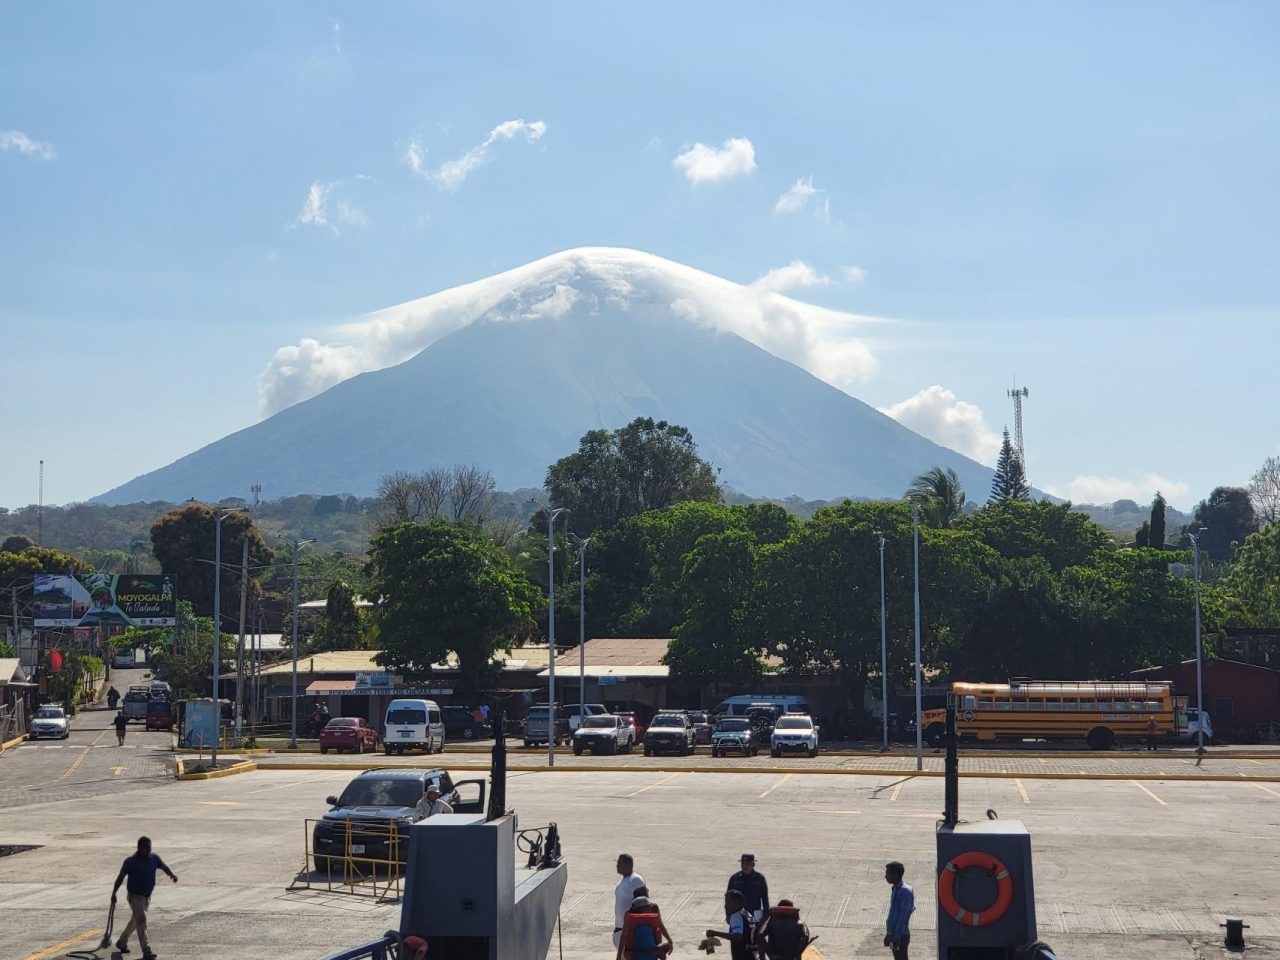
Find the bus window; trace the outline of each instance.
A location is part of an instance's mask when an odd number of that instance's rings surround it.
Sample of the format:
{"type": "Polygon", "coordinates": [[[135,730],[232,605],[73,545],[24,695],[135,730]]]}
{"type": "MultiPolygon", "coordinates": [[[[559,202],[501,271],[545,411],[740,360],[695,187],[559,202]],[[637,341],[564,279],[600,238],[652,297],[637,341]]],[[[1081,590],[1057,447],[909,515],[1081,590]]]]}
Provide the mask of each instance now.
{"type": "Polygon", "coordinates": [[[990,710],[994,709],[994,701],[990,699],[979,699],[977,703],[977,709],[982,710],[990,710]]]}
{"type": "Polygon", "coordinates": [[[995,709],[998,711],[1009,711],[1011,708],[1011,701],[1007,699],[1002,698],[995,701],[995,709]]]}
{"type": "Polygon", "coordinates": [[[1015,711],[1025,711],[1029,708],[1026,699],[1019,698],[1012,700],[1012,709],[1015,711]]]}
{"type": "Polygon", "coordinates": [[[1045,708],[1045,703],[1044,698],[1029,698],[1027,709],[1033,711],[1043,711],[1045,708]]]}
{"type": "Polygon", "coordinates": [[[1067,712],[1076,712],[1079,707],[1079,701],[1075,698],[1063,698],[1063,710],[1067,712]]]}
{"type": "Polygon", "coordinates": [[[1063,707],[1062,701],[1056,698],[1046,698],[1046,708],[1048,711],[1055,712],[1061,711],[1063,707]]]}
{"type": "Polygon", "coordinates": [[[976,697],[973,695],[965,695],[963,698],[963,703],[962,710],[971,712],[976,709],[976,697]]]}

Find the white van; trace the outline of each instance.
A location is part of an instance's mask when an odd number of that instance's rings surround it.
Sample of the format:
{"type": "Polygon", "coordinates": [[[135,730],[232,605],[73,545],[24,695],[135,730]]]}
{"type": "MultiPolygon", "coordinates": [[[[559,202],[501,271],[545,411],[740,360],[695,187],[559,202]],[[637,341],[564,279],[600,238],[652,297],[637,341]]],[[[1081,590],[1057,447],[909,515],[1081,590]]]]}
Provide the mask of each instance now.
{"type": "Polygon", "coordinates": [[[385,716],[384,753],[390,756],[393,752],[402,754],[411,749],[420,749],[430,753],[443,751],[445,740],[445,729],[440,708],[436,702],[422,699],[395,699],[389,703],[385,716]]]}
{"type": "Polygon", "coordinates": [[[726,698],[712,710],[712,714],[735,717],[743,716],[751,706],[762,704],[774,704],[781,707],[784,713],[810,714],[808,698],[802,695],[740,695],[726,698]]]}

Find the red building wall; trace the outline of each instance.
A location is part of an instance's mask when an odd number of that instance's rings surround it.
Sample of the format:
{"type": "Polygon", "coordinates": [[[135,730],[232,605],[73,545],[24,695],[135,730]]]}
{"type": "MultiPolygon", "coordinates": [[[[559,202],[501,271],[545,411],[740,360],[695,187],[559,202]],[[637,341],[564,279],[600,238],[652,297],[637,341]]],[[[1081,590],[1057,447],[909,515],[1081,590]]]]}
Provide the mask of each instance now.
{"type": "MultiPolygon", "coordinates": [[[[1204,660],[1203,665],[1204,706],[1211,718],[1215,734],[1228,739],[1249,734],[1258,727],[1280,722],[1280,671],[1230,660],[1204,660]]],[[[1196,665],[1193,659],[1174,666],[1153,668],[1133,673],[1134,678],[1173,681],[1176,695],[1187,697],[1190,705],[1196,703],[1196,665]]]]}

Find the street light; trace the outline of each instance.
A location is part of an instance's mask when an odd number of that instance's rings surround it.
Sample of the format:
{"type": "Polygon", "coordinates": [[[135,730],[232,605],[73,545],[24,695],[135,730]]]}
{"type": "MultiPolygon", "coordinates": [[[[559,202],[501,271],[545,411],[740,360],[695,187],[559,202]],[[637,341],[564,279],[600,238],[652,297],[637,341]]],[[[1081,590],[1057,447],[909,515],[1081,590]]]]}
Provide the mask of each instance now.
{"type": "Polygon", "coordinates": [[[887,752],[889,745],[889,724],[887,662],[887,638],[885,584],[885,553],[886,537],[879,531],[875,531],[879,544],[880,578],[880,592],[881,608],[880,612],[882,668],[882,750],[887,752]]]}
{"type": "Polygon", "coordinates": [[[548,702],[548,766],[554,766],[556,706],[555,691],[555,612],[554,589],[554,521],[564,512],[566,508],[552,508],[549,504],[532,497],[530,502],[539,505],[547,516],[548,560],[548,597],[549,611],[548,634],[549,659],[548,702]]]}
{"type": "Polygon", "coordinates": [[[291,715],[291,730],[290,749],[297,749],[297,706],[298,622],[299,593],[298,578],[299,555],[302,547],[316,541],[312,539],[294,541],[285,537],[280,538],[293,549],[292,615],[291,619],[292,637],[291,715]]]}
{"type": "Polygon", "coordinates": [[[214,620],[213,655],[213,696],[217,728],[211,753],[211,767],[217,767],[217,753],[221,735],[220,670],[220,623],[221,617],[220,594],[220,585],[222,569],[221,556],[221,526],[224,519],[237,512],[243,512],[241,508],[225,508],[212,505],[191,497],[187,502],[207,506],[214,512],[215,526],[215,576],[213,606],[214,620]]]}
{"type": "Polygon", "coordinates": [[[1201,529],[1195,533],[1188,532],[1188,536],[1193,545],[1193,558],[1195,593],[1195,633],[1197,704],[1198,717],[1197,730],[1197,754],[1205,753],[1203,739],[1204,735],[1205,711],[1203,700],[1202,669],[1201,612],[1200,587],[1200,575],[1198,549],[1198,540],[1205,528],[1201,529]]]}
{"type": "Polygon", "coordinates": [[[915,627],[914,631],[915,677],[916,748],[917,770],[922,770],[923,764],[922,682],[919,565],[919,504],[913,504],[914,579],[914,615],[915,627]]]}
{"type": "Polygon", "coordinates": [[[586,550],[591,538],[587,537],[577,541],[579,549],[580,587],[580,667],[579,716],[581,721],[585,704],[585,562],[586,550]]]}

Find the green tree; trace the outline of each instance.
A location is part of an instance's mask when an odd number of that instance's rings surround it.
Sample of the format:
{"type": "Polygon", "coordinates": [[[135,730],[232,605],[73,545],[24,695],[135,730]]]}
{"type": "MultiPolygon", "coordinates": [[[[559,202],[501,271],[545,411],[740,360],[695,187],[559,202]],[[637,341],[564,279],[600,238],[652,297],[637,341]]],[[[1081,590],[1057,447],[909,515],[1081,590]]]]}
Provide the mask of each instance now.
{"type": "Polygon", "coordinates": [[[311,636],[307,646],[308,653],[334,650],[354,650],[366,648],[364,623],[355,599],[355,592],[348,582],[340,580],[332,583],[327,590],[324,622],[311,636]]]}
{"type": "Polygon", "coordinates": [[[1233,546],[1244,542],[1248,536],[1258,530],[1258,523],[1249,492],[1246,488],[1221,486],[1214,489],[1208,498],[1196,505],[1192,526],[1201,528],[1199,539],[1200,550],[1215,562],[1224,563],[1231,559],[1233,546]]]}
{"type": "MultiPolygon", "coordinates": [[[[1220,585],[1232,606],[1232,620],[1235,625],[1272,628],[1280,624],[1280,523],[1271,522],[1260,531],[1247,537],[1237,550],[1233,561],[1220,585]]],[[[1264,642],[1262,646],[1266,658],[1273,666],[1280,662],[1280,644],[1273,640],[1264,642]]]]}
{"type": "Polygon", "coordinates": [[[1011,500],[990,505],[963,518],[958,527],[972,532],[984,543],[1003,556],[1016,559],[1043,558],[1055,573],[1073,565],[1089,564],[1097,551],[1115,549],[1115,543],[1105,530],[1067,504],[1054,504],[1044,501],[1011,500]]]}
{"type": "Polygon", "coordinates": [[[951,527],[963,512],[965,504],[965,492],[955,471],[948,467],[936,466],[914,478],[904,497],[908,502],[920,506],[923,522],[932,527],[941,528],[951,527]]]}
{"type": "MultiPolygon", "coordinates": [[[[174,647],[157,651],[151,661],[157,675],[172,685],[177,697],[207,697],[212,695],[213,635],[213,621],[211,617],[196,616],[189,601],[180,600],[177,605],[177,642],[174,647]]],[[[230,631],[220,633],[220,665],[223,672],[234,670],[238,637],[230,631]]]]}
{"type": "Polygon", "coordinates": [[[474,692],[491,676],[491,659],[499,650],[509,650],[514,640],[533,631],[533,610],[542,601],[536,589],[501,550],[487,540],[476,525],[433,520],[426,523],[404,523],[388,527],[373,538],[368,569],[373,594],[382,598],[374,616],[382,648],[377,657],[379,663],[413,678],[429,677],[432,667],[452,652],[457,655],[464,685],[474,692]]]}
{"type": "Polygon", "coordinates": [[[6,537],[0,545],[0,553],[20,553],[29,548],[37,545],[33,539],[25,535],[19,534],[15,534],[6,537]]]}
{"type": "Polygon", "coordinates": [[[747,622],[749,603],[754,585],[756,544],[753,534],[740,530],[700,536],[682,564],[681,589],[683,619],[676,627],[666,660],[676,681],[688,681],[701,685],[711,682],[744,683],[759,677],[762,671],[760,651],[753,643],[753,631],[747,622]]]}
{"type": "Polygon", "coordinates": [[[1156,550],[1164,549],[1166,540],[1166,514],[1167,502],[1158,490],[1152,502],[1149,526],[1149,545],[1156,550]]]}
{"type": "MultiPolygon", "coordinates": [[[[213,509],[203,504],[189,503],[165,513],[151,527],[152,551],[164,573],[173,577],[178,598],[189,600],[199,615],[211,616],[213,611],[215,539],[215,515],[213,509]]],[[[222,587],[222,617],[225,624],[237,622],[239,606],[239,571],[243,542],[249,542],[250,598],[255,599],[258,593],[257,572],[270,562],[272,555],[249,514],[239,511],[227,515],[221,525],[223,574],[222,587]]]]}
{"type": "MultiPolygon", "coordinates": [[[[549,466],[544,485],[554,505],[567,508],[569,529],[581,538],[615,525],[619,520],[685,501],[723,502],[714,467],[699,457],[693,437],[686,428],[650,418],[639,418],[615,431],[593,430],[582,437],[577,451],[549,466]]],[[[545,519],[534,516],[532,528],[545,527],[545,519]]]]}
{"type": "Polygon", "coordinates": [[[20,609],[27,610],[31,607],[34,575],[40,573],[61,573],[77,575],[92,572],[93,568],[77,557],[51,548],[36,546],[29,546],[17,553],[0,551],[0,591],[5,596],[1,602],[7,605],[12,598],[12,592],[16,587],[17,593],[16,599],[20,609]]]}
{"type": "Polygon", "coordinates": [[[1012,446],[1007,428],[1003,434],[1003,439],[993,479],[991,494],[988,502],[993,504],[1011,501],[1030,500],[1030,488],[1026,480],[1024,468],[1021,459],[1012,446]]]}
{"type": "Polygon", "coordinates": [[[1151,524],[1149,520],[1144,520],[1141,526],[1136,532],[1135,537],[1134,546],[1138,548],[1146,548],[1151,546],[1152,532],[1151,524]]]}

